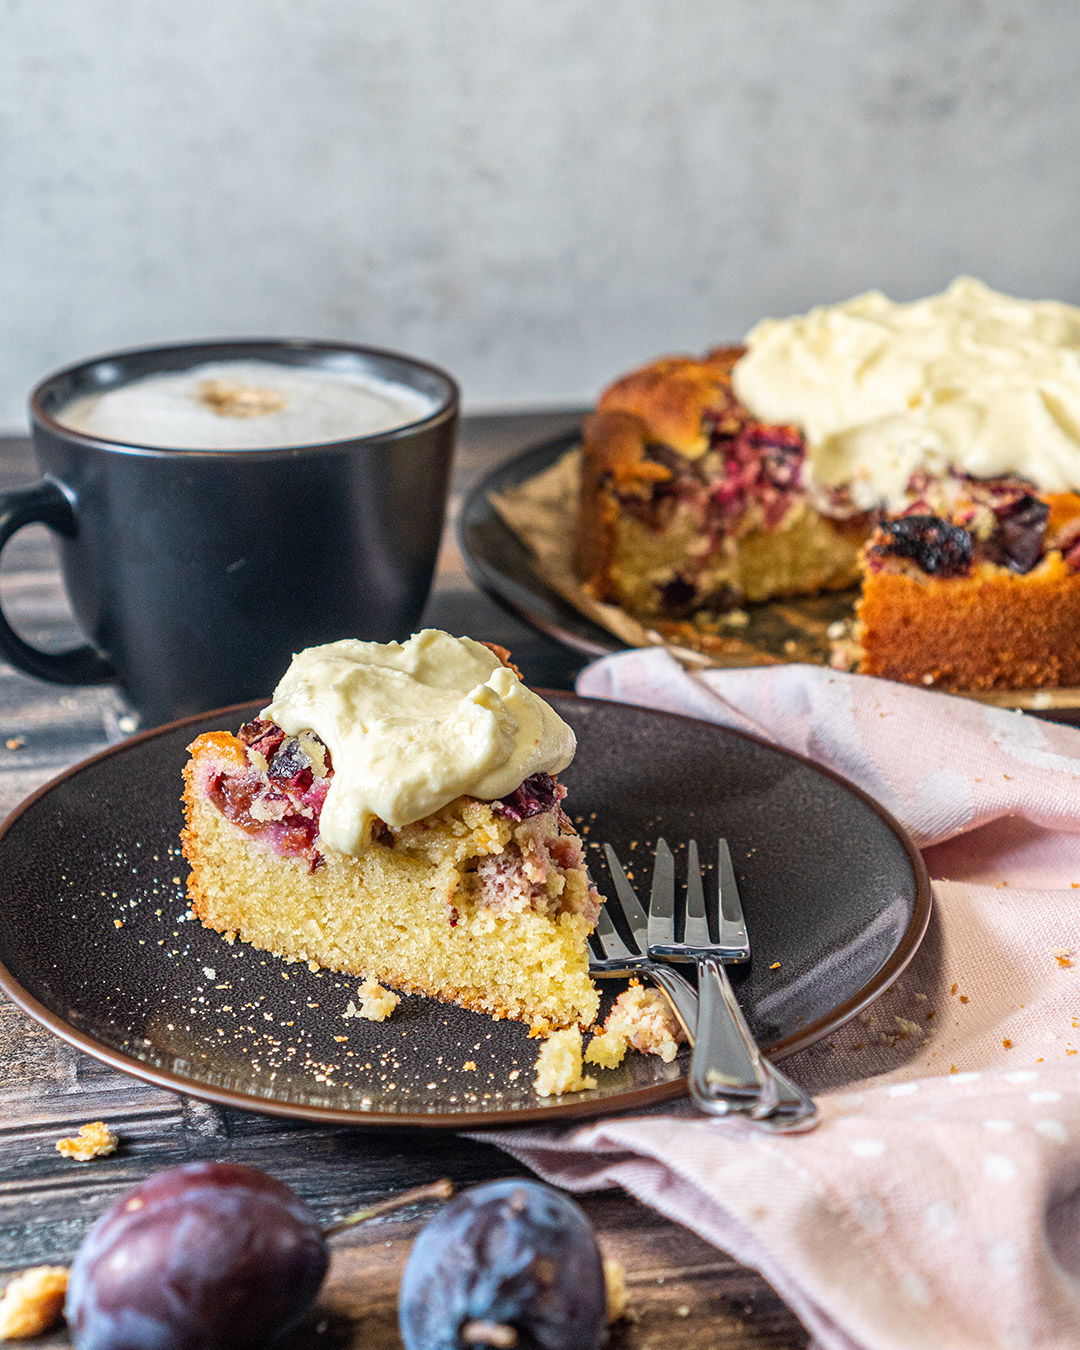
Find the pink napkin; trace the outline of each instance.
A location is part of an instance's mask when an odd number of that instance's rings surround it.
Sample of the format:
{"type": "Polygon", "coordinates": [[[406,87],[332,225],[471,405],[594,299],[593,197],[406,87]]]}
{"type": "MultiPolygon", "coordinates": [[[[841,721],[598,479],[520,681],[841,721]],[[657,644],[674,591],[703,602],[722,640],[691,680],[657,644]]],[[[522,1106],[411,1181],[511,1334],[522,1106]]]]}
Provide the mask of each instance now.
{"type": "Polygon", "coordinates": [[[923,947],[897,984],[856,1021],[784,1063],[791,1075],[819,1095],[823,1123],[806,1136],[768,1136],[742,1122],[703,1118],[686,1105],[579,1126],[487,1135],[558,1185],[580,1190],[618,1185],[764,1274],[825,1348],[878,1350],[1043,1350],[1080,1345],[1080,731],[929,691],[802,666],[688,674],[661,650],[611,656],[585,670],[578,684],[583,694],[676,711],[755,733],[831,767],[870,793],[904,824],[924,851],[934,883],[935,913],[923,947]]]}

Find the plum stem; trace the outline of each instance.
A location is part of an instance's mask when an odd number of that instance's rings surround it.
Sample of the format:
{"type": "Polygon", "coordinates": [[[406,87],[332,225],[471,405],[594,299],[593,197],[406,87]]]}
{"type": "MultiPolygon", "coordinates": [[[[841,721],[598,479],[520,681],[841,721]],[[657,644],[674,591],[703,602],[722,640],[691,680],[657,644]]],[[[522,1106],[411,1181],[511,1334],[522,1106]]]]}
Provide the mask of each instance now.
{"type": "Polygon", "coordinates": [[[428,1200],[445,1200],[453,1195],[453,1183],[446,1178],[405,1191],[400,1194],[358,1210],[322,1230],[324,1238],[328,1238],[372,1218],[392,1212],[412,1204],[428,1200]]]}
{"type": "Polygon", "coordinates": [[[464,1344],[490,1347],[494,1350],[512,1350],[520,1344],[516,1328],[503,1324],[498,1324],[482,1320],[472,1320],[461,1327],[459,1335],[464,1344]]]}

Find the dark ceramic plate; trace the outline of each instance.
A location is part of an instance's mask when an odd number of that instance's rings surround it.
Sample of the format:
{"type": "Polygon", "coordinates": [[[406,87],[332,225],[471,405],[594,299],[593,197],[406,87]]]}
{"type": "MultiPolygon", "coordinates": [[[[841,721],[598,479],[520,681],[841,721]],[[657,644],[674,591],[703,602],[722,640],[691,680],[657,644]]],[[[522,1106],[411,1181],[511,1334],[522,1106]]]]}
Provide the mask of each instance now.
{"type": "Polygon", "coordinates": [[[624,649],[626,645],[587,618],[552,590],[536,570],[529,550],[501,518],[490,502],[490,495],[517,486],[547,469],[581,440],[577,433],[571,433],[532,447],[487,474],[469,493],[462,505],[457,527],[459,542],[467,569],[474,582],[512,613],[572,649],[594,658],[624,649]]]}
{"type": "MultiPolygon", "coordinates": [[[[178,795],[186,744],[200,731],[234,727],[257,709],[250,706],[191,719],[140,735],[77,766],[40,790],[10,816],[0,832],[0,989],[32,1016],[80,1049],[143,1079],[224,1104],[308,1119],[367,1125],[467,1127],[544,1121],[638,1107],[676,1097],[685,1091],[686,1051],[672,1064],[634,1054],[618,1070],[601,1073],[598,1089],[545,1103],[530,1091],[537,1046],[524,1028],[417,997],[405,998],[390,1021],[379,1025],[344,1016],[359,981],[287,963],[239,943],[231,945],[186,916],[178,795]]],[[[778,1055],[811,1043],[867,1005],[907,964],[926,928],[931,893],[919,855],[895,823],[864,795],[808,762],[726,729],[657,712],[555,693],[549,698],[579,736],[578,758],[564,776],[602,887],[607,880],[594,849],[609,840],[643,883],[648,876],[649,840],[730,839],[756,955],[739,982],[739,995],[762,1042],[778,1055]]]]}

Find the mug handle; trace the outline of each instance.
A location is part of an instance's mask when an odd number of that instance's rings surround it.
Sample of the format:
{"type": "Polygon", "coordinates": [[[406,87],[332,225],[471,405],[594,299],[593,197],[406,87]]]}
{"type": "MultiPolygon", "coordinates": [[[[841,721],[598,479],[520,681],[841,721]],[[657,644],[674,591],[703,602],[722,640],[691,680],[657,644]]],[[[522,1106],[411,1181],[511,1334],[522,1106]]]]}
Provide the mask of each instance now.
{"type": "MultiPolygon", "coordinates": [[[[0,654],[19,670],[41,679],[65,685],[83,685],[109,682],[118,678],[115,668],[89,644],[65,652],[51,653],[40,651],[23,640],[10,625],[0,604],[0,654]]],[[[72,538],[77,532],[77,522],[71,503],[59,485],[46,479],[31,487],[0,494],[0,550],[19,529],[31,523],[41,523],[62,536],[72,538]]]]}

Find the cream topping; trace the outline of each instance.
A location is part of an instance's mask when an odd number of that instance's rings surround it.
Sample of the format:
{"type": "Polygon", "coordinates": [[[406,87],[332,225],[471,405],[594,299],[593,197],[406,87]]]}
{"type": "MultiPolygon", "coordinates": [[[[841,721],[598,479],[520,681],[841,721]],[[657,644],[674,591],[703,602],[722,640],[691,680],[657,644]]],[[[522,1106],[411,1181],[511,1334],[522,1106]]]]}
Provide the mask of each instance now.
{"type": "Polygon", "coordinates": [[[746,338],[748,350],[733,369],[734,391],[755,416],[766,422],[797,424],[807,437],[810,486],[849,486],[854,503],[864,510],[880,504],[902,505],[910,475],[921,466],[938,473],[951,466],[977,478],[1016,473],[1050,492],[1080,488],[1080,308],[1053,301],[1025,301],[1002,295],[971,278],[958,278],[941,294],[910,303],[896,303],[874,290],[840,304],[814,308],[804,315],[760,322],[746,338]]]}
{"type": "Polygon", "coordinates": [[[396,828],[423,818],[463,794],[490,801],[511,794],[530,774],[563,770],[573,759],[576,739],[568,725],[482,643],[428,628],[403,643],[378,644],[349,639],[307,649],[296,655],[262,715],[276,722],[289,736],[312,730],[328,747],[335,772],[319,818],[323,845],[354,856],[365,849],[375,815],[396,828]]]}

